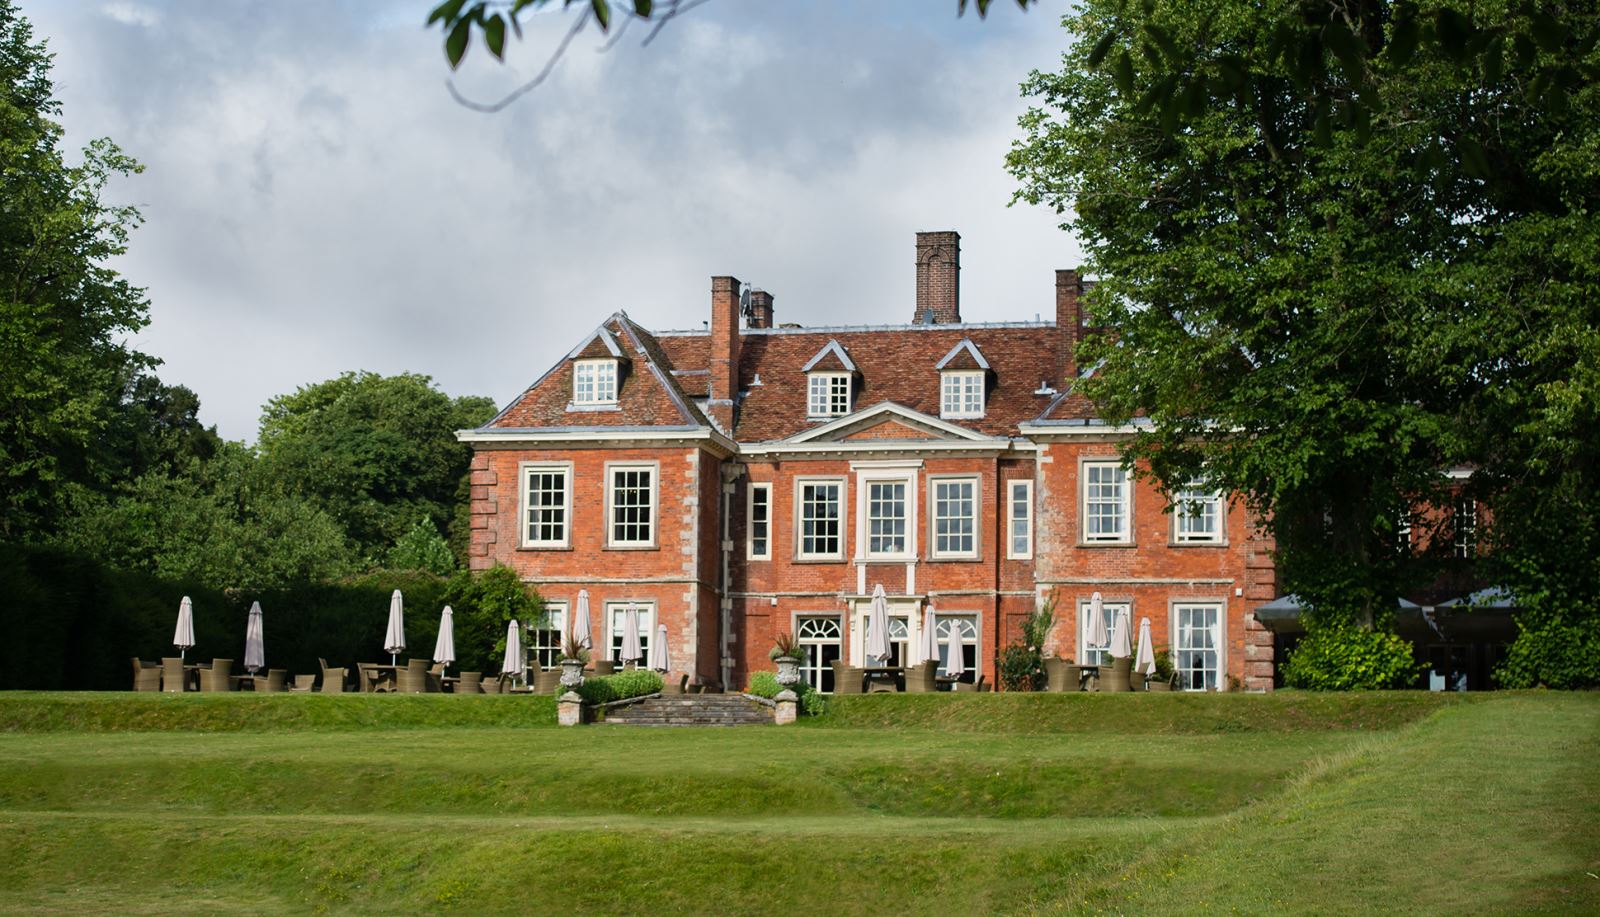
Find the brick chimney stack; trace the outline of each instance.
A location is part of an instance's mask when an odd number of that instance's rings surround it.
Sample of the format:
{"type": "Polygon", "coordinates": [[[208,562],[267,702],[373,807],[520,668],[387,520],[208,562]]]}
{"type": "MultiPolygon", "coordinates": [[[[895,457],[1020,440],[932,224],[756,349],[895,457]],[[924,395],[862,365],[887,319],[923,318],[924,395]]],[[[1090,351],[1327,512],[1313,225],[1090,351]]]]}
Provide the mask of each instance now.
{"type": "Polygon", "coordinates": [[[710,380],[708,414],[727,434],[733,431],[734,402],[737,392],[740,351],[740,283],[736,278],[729,276],[714,276],[712,280],[712,313],[710,326],[709,359],[710,380]]]}
{"type": "Polygon", "coordinates": [[[774,309],[773,297],[770,292],[757,289],[752,289],[750,295],[750,309],[747,319],[747,327],[755,329],[773,328],[774,309]]]}
{"type": "Polygon", "coordinates": [[[1076,350],[1084,331],[1084,318],[1081,302],[1083,282],[1078,271],[1073,269],[1064,269],[1055,271],[1056,309],[1056,326],[1059,337],[1054,386],[1064,392],[1078,373],[1076,350]]]}
{"type": "Polygon", "coordinates": [[[961,322],[959,306],[959,235],[956,231],[918,232],[916,238],[916,309],[913,319],[913,324],[944,324],[961,322]]]}

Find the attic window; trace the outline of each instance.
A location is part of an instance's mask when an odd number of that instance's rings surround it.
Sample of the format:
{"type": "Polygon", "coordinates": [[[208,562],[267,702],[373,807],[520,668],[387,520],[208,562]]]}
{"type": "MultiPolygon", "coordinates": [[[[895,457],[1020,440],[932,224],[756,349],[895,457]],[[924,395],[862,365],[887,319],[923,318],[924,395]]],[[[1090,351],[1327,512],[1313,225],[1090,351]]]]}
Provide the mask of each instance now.
{"type": "Polygon", "coordinates": [[[942,377],[941,418],[981,418],[985,411],[985,374],[982,370],[970,371],[943,371],[942,377]]]}
{"type": "Polygon", "coordinates": [[[851,375],[847,373],[825,372],[815,372],[808,375],[808,416],[815,418],[844,416],[851,412],[851,375]]]}
{"type": "Polygon", "coordinates": [[[575,361],[573,384],[573,403],[578,406],[613,405],[618,401],[618,369],[616,360],[606,359],[586,359],[575,361]]]}

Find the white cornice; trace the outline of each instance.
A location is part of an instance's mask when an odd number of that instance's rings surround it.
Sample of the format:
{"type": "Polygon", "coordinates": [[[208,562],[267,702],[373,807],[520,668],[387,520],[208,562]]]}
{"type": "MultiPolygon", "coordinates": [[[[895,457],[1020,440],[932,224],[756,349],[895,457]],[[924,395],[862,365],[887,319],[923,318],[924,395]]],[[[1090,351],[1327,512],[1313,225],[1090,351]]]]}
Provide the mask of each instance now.
{"type": "Polygon", "coordinates": [[[588,428],[584,429],[492,429],[458,430],[455,434],[458,441],[471,444],[512,446],[517,445],[543,445],[577,443],[605,445],[614,444],[682,442],[688,444],[709,443],[730,456],[740,451],[737,444],[717,431],[703,428],[620,429],[615,428],[588,428]]]}
{"type": "Polygon", "coordinates": [[[975,432],[963,427],[891,402],[882,402],[854,414],[846,415],[800,433],[780,442],[793,444],[808,443],[859,426],[869,426],[870,422],[886,416],[942,433],[968,443],[1003,443],[1008,441],[975,432]]]}

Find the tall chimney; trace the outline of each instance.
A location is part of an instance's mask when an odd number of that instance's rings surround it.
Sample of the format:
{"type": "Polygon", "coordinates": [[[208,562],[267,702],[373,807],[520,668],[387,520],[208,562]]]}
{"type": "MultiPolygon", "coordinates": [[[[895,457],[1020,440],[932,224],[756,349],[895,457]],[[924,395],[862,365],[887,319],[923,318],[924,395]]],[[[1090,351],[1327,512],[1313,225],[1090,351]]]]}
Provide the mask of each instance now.
{"type": "Polygon", "coordinates": [[[747,318],[747,327],[764,329],[773,327],[774,308],[773,295],[769,292],[753,288],[750,294],[749,312],[747,318]]]}
{"type": "Polygon", "coordinates": [[[710,380],[708,414],[725,432],[731,434],[733,429],[734,401],[737,391],[740,354],[740,283],[736,278],[729,276],[714,276],[712,280],[712,313],[710,326],[709,361],[710,380]]]}
{"type": "Polygon", "coordinates": [[[1056,307],[1056,324],[1058,340],[1055,387],[1064,392],[1078,373],[1076,350],[1084,330],[1084,318],[1080,298],[1083,291],[1083,283],[1079,272],[1074,269],[1064,269],[1055,271],[1056,307]]]}
{"type": "Polygon", "coordinates": [[[918,232],[916,238],[916,309],[913,319],[913,324],[936,324],[959,323],[961,319],[959,311],[959,235],[956,231],[918,232]]]}

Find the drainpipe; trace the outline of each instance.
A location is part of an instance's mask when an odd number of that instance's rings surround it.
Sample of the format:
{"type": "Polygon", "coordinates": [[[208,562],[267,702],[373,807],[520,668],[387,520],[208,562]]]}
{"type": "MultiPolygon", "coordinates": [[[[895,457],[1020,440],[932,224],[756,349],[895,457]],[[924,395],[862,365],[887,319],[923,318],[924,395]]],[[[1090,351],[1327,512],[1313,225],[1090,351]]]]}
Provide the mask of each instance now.
{"type": "Polygon", "coordinates": [[[735,483],[742,470],[740,466],[730,463],[724,463],[722,469],[723,473],[721,509],[721,555],[720,638],[719,642],[721,683],[724,691],[732,690],[733,670],[733,652],[731,560],[733,545],[731,525],[731,514],[735,491],[735,483]]]}

